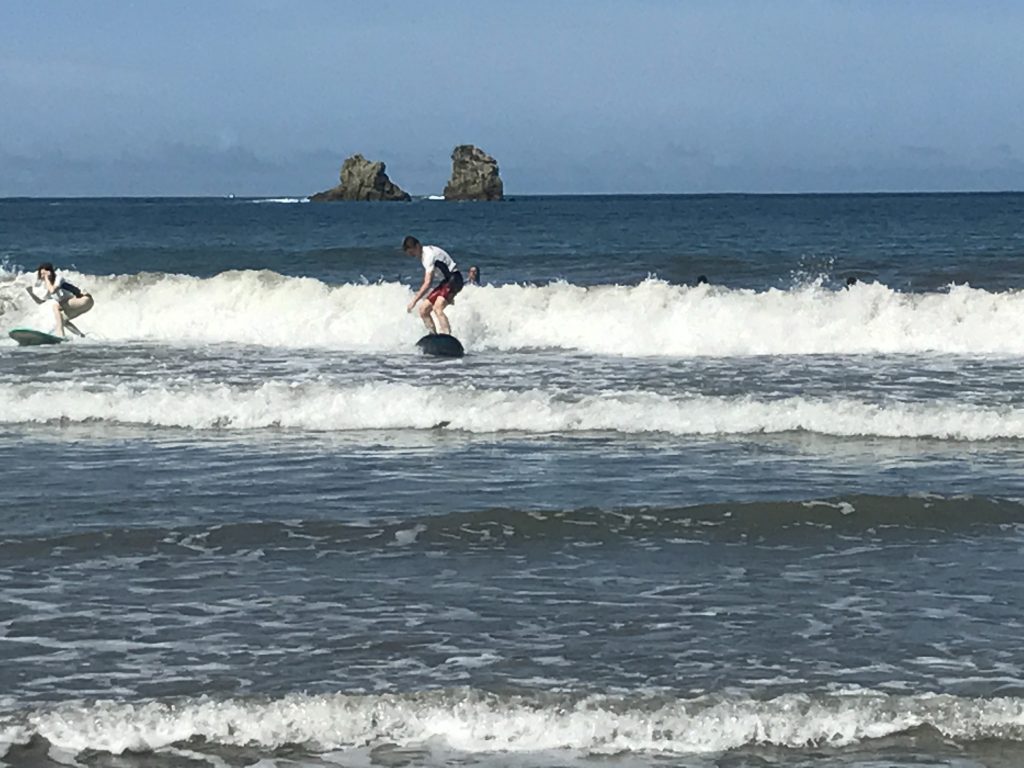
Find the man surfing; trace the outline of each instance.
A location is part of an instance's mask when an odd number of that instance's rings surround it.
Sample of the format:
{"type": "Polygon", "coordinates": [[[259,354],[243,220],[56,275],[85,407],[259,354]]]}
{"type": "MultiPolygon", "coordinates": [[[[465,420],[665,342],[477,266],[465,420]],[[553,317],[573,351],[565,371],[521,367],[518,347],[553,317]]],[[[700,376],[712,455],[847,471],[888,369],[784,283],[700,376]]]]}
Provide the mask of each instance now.
{"type": "Polygon", "coordinates": [[[442,334],[450,335],[450,325],[445,313],[445,308],[453,302],[455,297],[462,289],[464,282],[463,277],[452,257],[442,249],[433,245],[422,245],[418,239],[412,236],[406,236],[403,242],[403,250],[409,255],[419,259],[424,269],[424,281],[406,309],[410,314],[423,297],[427,299],[420,307],[419,314],[430,334],[436,334],[439,329],[442,334]],[[432,291],[431,288],[435,275],[440,276],[441,281],[432,291]],[[435,316],[438,323],[435,327],[435,316]]]}

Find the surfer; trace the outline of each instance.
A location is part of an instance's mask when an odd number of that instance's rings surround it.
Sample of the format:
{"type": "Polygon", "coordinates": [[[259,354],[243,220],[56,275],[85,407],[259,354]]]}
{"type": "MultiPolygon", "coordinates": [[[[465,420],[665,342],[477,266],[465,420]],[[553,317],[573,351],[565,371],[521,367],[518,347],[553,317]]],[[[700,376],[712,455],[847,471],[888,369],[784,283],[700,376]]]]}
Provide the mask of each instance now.
{"type": "Polygon", "coordinates": [[[466,283],[473,285],[480,286],[480,274],[478,266],[473,265],[468,268],[466,283]]]}
{"type": "Polygon", "coordinates": [[[46,295],[41,299],[31,287],[27,288],[27,292],[38,305],[52,304],[56,322],[57,333],[65,338],[65,327],[82,336],[85,335],[70,321],[92,309],[95,304],[92,296],[70,283],[57,273],[52,263],[47,262],[39,265],[36,272],[37,279],[36,286],[42,288],[46,295]]]}
{"type": "Polygon", "coordinates": [[[450,325],[445,313],[445,308],[453,302],[455,297],[462,289],[464,282],[462,275],[452,257],[442,249],[433,245],[422,245],[418,239],[412,236],[406,236],[403,242],[403,250],[409,255],[419,259],[424,269],[424,278],[422,284],[408,305],[407,310],[410,314],[423,297],[427,299],[420,307],[419,314],[429,332],[434,335],[439,329],[442,334],[450,335],[450,325]],[[431,290],[435,275],[441,276],[441,282],[431,290]],[[435,328],[434,316],[438,322],[435,328]]]}

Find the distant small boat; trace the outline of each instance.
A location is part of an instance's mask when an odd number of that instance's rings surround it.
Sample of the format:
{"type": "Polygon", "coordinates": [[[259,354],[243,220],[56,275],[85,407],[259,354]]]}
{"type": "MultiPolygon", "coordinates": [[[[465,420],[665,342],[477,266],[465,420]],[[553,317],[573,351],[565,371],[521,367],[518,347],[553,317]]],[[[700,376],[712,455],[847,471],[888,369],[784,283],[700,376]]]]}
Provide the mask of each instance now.
{"type": "Polygon", "coordinates": [[[443,200],[446,198],[442,195],[428,195],[426,199],[429,200],[443,200]]]}

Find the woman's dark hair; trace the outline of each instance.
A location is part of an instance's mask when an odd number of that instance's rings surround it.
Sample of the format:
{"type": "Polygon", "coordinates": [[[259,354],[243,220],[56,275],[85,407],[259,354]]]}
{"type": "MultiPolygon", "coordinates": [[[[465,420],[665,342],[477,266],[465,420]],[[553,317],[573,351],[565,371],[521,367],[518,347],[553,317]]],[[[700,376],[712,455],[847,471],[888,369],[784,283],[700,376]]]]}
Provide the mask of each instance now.
{"type": "Polygon", "coordinates": [[[36,271],[37,275],[44,270],[50,273],[51,279],[54,279],[56,275],[56,272],[53,264],[49,262],[44,262],[38,266],[36,271]]]}
{"type": "Polygon", "coordinates": [[[471,265],[469,268],[469,273],[473,273],[475,269],[475,282],[479,284],[481,279],[479,267],[476,265],[471,265]]]}
{"type": "Polygon", "coordinates": [[[403,241],[402,247],[404,251],[408,251],[416,246],[420,245],[420,241],[416,238],[410,235],[405,237],[403,241]]]}

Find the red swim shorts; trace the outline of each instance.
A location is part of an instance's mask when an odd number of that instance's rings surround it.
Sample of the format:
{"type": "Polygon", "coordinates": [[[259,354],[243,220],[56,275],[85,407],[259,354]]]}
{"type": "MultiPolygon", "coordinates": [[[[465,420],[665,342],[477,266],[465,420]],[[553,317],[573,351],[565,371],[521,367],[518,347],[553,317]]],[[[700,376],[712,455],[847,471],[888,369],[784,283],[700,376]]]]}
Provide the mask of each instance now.
{"type": "Polygon", "coordinates": [[[439,297],[443,297],[448,303],[453,303],[454,298],[458,291],[452,282],[446,281],[440,284],[432,291],[427,295],[427,300],[430,304],[434,304],[439,297]]]}

